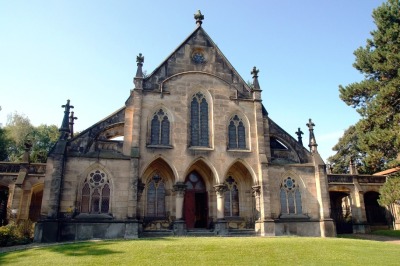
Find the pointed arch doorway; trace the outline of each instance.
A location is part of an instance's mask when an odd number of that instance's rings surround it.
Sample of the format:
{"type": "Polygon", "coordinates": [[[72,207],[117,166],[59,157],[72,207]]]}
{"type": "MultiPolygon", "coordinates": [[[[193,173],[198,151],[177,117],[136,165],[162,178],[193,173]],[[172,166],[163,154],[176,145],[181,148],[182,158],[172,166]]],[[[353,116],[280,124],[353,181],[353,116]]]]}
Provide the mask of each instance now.
{"type": "Polygon", "coordinates": [[[207,228],[208,222],[208,196],[203,178],[197,172],[193,171],[187,177],[185,183],[186,187],[184,203],[184,216],[186,224],[187,229],[202,228],[207,228]]]}

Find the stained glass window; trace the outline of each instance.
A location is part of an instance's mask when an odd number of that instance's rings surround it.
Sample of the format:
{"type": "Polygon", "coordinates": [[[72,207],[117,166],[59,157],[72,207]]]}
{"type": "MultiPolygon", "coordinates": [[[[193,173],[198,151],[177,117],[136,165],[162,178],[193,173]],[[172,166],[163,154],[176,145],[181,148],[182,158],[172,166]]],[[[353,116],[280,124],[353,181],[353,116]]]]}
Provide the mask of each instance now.
{"type": "Polygon", "coordinates": [[[209,147],[209,122],[208,109],[208,105],[207,101],[202,93],[198,93],[193,96],[191,103],[191,146],[198,146],[209,147]]]}
{"type": "Polygon", "coordinates": [[[165,185],[163,179],[157,174],[155,174],[149,182],[147,186],[147,216],[150,217],[165,217],[165,185]]]}
{"type": "Polygon", "coordinates": [[[226,179],[225,184],[227,187],[227,189],[225,193],[224,202],[224,215],[228,217],[235,216],[239,216],[239,194],[236,182],[232,176],[230,176],[226,179]]]}
{"type": "Polygon", "coordinates": [[[301,194],[298,186],[295,180],[290,177],[289,177],[285,179],[281,185],[280,193],[281,211],[282,214],[301,214],[302,212],[301,194]]]}
{"type": "Polygon", "coordinates": [[[91,172],[84,182],[81,195],[81,213],[109,213],[110,209],[110,198],[111,192],[110,183],[105,173],[99,170],[91,172]]]}
{"type": "Polygon", "coordinates": [[[246,149],[246,132],[245,127],[243,121],[238,117],[240,116],[236,115],[229,121],[228,132],[228,148],[231,149],[246,149]]]}
{"type": "Polygon", "coordinates": [[[170,141],[170,124],[169,120],[168,115],[163,109],[159,110],[153,114],[153,117],[151,121],[150,136],[150,144],[153,145],[169,145],[170,141]]]}
{"type": "Polygon", "coordinates": [[[187,179],[185,183],[187,191],[188,190],[205,191],[206,189],[206,187],[202,179],[198,174],[197,172],[192,172],[187,179]]]}

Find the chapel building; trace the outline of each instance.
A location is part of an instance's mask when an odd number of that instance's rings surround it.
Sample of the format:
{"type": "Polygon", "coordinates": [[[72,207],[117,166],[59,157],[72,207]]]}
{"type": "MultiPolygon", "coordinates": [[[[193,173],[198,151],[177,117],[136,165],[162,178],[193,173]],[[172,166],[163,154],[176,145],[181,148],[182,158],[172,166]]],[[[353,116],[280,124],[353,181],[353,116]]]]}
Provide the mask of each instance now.
{"type": "Polygon", "coordinates": [[[45,242],[99,238],[135,238],[154,234],[183,235],[198,231],[219,235],[227,235],[242,232],[263,236],[295,235],[308,236],[335,236],[335,227],[330,215],[330,201],[326,168],[318,152],[311,119],[307,124],[310,133],[308,148],[303,147],[300,128],[298,132],[299,139],[295,139],[270,118],[261,98],[261,89],[258,79],[258,70],[254,67],[251,73],[253,78],[252,84],[247,84],[202,27],[203,16],[199,11],[195,16],[197,27],[150,75],[144,77],[142,70],[144,58],[140,53],[137,57],[137,70],[134,80],[134,88],[130,91],[123,107],[73,137],[74,115],[69,100],[65,106],[60,138],[49,154],[44,181],[43,199],[41,206],[41,220],[36,224],[35,241],[45,242]]]}

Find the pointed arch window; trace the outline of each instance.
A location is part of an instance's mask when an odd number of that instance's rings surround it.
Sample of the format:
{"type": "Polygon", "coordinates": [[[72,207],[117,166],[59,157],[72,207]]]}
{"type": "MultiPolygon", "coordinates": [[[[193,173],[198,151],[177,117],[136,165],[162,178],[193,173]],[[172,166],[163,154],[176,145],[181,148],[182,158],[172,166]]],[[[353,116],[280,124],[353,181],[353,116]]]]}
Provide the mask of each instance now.
{"type": "Polygon", "coordinates": [[[88,177],[84,181],[81,193],[81,213],[91,213],[95,214],[102,213],[110,213],[110,205],[111,187],[110,182],[106,174],[99,170],[97,170],[90,173],[88,177]]]}
{"type": "Polygon", "coordinates": [[[163,180],[159,175],[160,174],[155,174],[149,182],[147,186],[147,216],[150,217],[165,217],[165,184],[163,180]]]}
{"type": "Polygon", "coordinates": [[[241,118],[240,119],[238,115],[234,115],[230,120],[229,122],[228,131],[228,148],[231,149],[246,149],[246,132],[245,128],[244,123],[241,118]]]}
{"type": "Polygon", "coordinates": [[[302,214],[302,209],[301,194],[298,186],[295,180],[290,177],[288,177],[282,182],[280,190],[281,213],[282,214],[302,214]]]}
{"type": "Polygon", "coordinates": [[[198,146],[209,147],[209,120],[208,107],[208,103],[204,95],[200,92],[195,94],[192,98],[191,105],[191,112],[190,110],[191,118],[190,130],[191,134],[191,146],[198,146]]]}
{"type": "Polygon", "coordinates": [[[150,124],[151,124],[150,129],[150,145],[166,145],[164,146],[170,145],[170,122],[168,116],[168,115],[163,109],[159,109],[158,111],[154,113],[150,124]]]}
{"type": "Polygon", "coordinates": [[[229,176],[224,183],[226,185],[227,189],[225,193],[224,202],[224,214],[226,217],[239,216],[239,196],[238,187],[236,182],[232,176],[229,176]]]}

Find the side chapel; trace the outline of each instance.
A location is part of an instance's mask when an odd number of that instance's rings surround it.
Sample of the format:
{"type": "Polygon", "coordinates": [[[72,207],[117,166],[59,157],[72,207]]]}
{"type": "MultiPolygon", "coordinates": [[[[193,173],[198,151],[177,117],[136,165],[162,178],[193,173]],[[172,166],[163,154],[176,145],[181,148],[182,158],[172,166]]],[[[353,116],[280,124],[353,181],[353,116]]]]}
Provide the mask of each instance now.
{"type": "Polygon", "coordinates": [[[144,58],[140,53],[137,57],[137,70],[134,80],[134,87],[123,107],[73,137],[72,127],[75,119],[70,102],[63,106],[65,110],[60,138],[49,154],[46,170],[40,221],[36,224],[35,241],[45,242],[99,238],[134,238],[154,234],[185,235],[197,231],[219,235],[227,235],[239,232],[263,236],[275,236],[291,234],[305,236],[335,236],[335,227],[330,215],[330,203],[327,176],[325,165],[318,152],[311,119],[308,124],[309,130],[309,150],[302,145],[300,128],[297,141],[271,119],[262,103],[260,86],[258,80],[258,70],[254,67],[252,72],[253,82],[249,85],[241,77],[202,27],[203,16],[199,11],[195,16],[197,27],[149,76],[144,77],[142,70],[144,58]]]}

